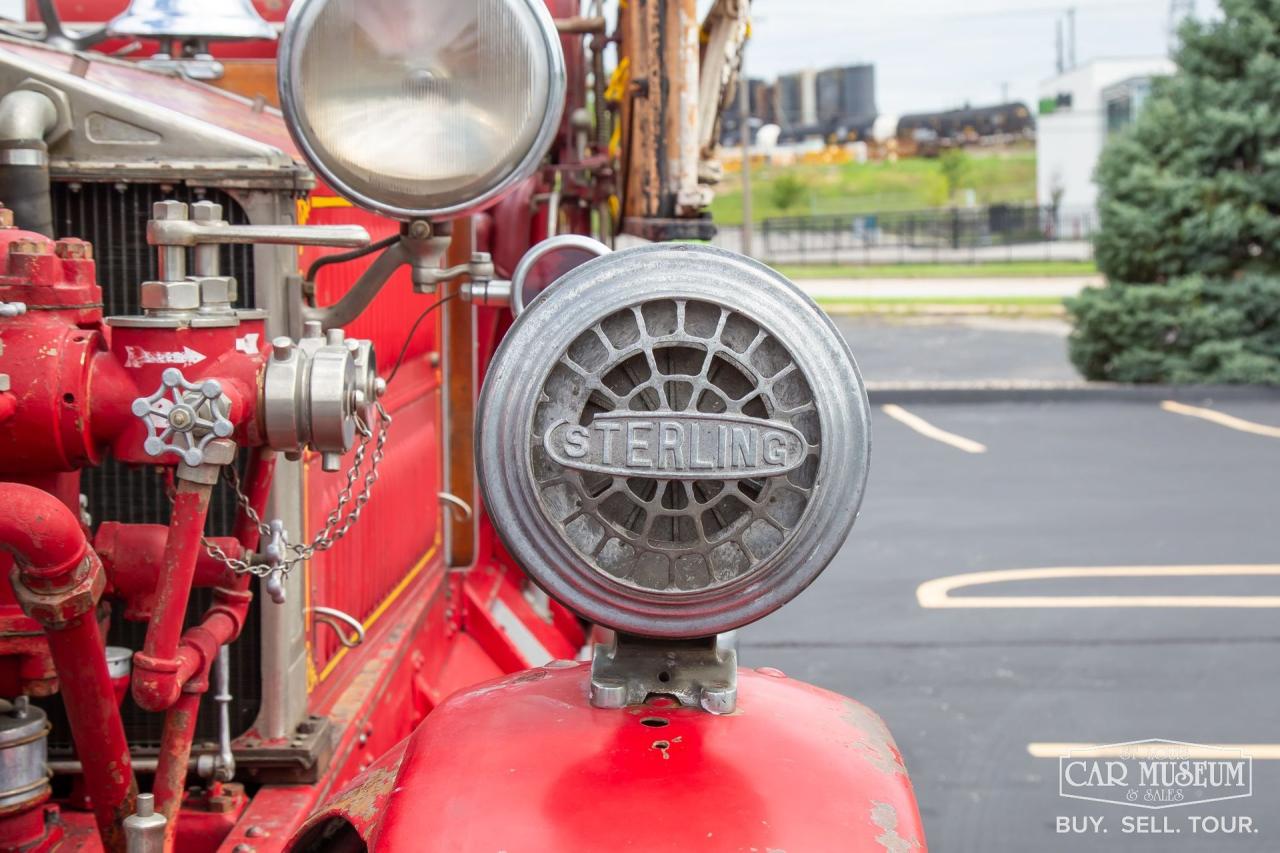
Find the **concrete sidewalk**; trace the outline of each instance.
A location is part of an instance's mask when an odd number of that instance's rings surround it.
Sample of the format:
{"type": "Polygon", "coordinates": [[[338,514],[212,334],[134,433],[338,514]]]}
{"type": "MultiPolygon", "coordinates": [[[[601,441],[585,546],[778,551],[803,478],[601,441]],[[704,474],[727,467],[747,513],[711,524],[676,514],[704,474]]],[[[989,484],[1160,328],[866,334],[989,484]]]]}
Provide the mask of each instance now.
{"type": "Polygon", "coordinates": [[[1079,277],[1006,278],[902,279],[809,279],[796,281],[797,285],[815,299],[881,299],[1000,298],[1045,297],[1065,298],[1078,295],[1085,287],[1103,287],[1104,279],[1100,276],[1079,277]]]}

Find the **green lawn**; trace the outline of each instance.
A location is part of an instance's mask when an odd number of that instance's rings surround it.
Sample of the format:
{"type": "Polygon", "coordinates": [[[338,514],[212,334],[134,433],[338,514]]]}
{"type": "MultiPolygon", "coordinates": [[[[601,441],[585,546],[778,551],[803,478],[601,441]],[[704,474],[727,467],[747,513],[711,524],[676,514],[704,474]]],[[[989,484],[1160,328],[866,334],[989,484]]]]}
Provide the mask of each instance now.
{"type": "Polygon", "coordinates": [[[959,264],[846,265],[785,265],[777,269],[791,279],[910,279],[973,278],[1024,278],[1093,276],[1099,272],[1093,262],[1031,261],[1023,262],[959,264]]]}
{"type": "MultiPolygon", "coordinates": [[[[764,166],[753,169],[753,219],[757,221],[772,217],[924,210],[948,205],[947,186],[938,159],[911,158],[894,163],[824,165],[764,166]],[[773,184],[786,171],[799,178],[806,190],[799,203],[782,212],[774,203],[773,184]]],[[[968,173],[963,185],[975,189],[978,204],[1034,202],[1036,191],[1036,161],[1034,152],[1026,150],[971,153],[968,158],[968,173]]],[[[741,176],[729,173],[719,189],[711,209],[715,222],[724,225],[742,224],[741,176]]]]}

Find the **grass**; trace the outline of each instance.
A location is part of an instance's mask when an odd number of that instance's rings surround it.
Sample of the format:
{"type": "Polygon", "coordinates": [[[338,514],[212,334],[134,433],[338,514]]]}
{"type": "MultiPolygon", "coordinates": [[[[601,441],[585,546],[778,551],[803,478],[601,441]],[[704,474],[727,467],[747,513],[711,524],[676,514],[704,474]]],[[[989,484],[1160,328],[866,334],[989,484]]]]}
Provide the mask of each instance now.
{"type": "Polygon", "coordinates": [[[978,263],[968,264],[835,265],[784,265],[777,268],[791,279],[936,279],[954,278],[961,279],[1036,278],[1093,276],[1099,273],[1093,262],[1045,261],[1025,262],[978,263]]]}
{"type": "MultiPolygon", "coordinates": [[[[951,202],[939,159],[913,158],[895,162],[796,165],[781,167],[766,165],[753,168],[753,219],[757,222],[770,217],[906,211],[945,207],[951,202]],[[805,189],[799,203],[781,211],[775,203],[774,184],[783,173],[799,178],[805,189]]],[[[974,188],[978,204],[1034,202],[1036,193],[1036,158],[1031,150],[996,151],[970,153],[964,186],[974,188]]],[[[743,221],[740,176],[730,173],[722,185],[711,207],[714,220],[724,226],[740,225],[743,221]]]]}

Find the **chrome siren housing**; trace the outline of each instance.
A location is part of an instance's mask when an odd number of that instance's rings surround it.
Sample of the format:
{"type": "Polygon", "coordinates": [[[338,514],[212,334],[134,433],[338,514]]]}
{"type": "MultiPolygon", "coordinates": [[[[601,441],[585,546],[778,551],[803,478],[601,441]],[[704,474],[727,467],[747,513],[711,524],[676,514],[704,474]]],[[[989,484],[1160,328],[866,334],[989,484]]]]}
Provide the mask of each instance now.
{"type": "Polygon", "coordinates": [[[656,245],[615,253],[580,266],[539,297],[513,326],[494,359],[481,395],[478,429],[480,483],[494,523],[511,552],[544,589],[591,621],[632,634],[663,638],[700,637],[732,630],[772,612],[803,590],[826,567],[848,535],[862,499],[869,463],[869,413],[864,385],[844,339],[817,305],[780,274],[742,256],[700,245],[656,245]]]}

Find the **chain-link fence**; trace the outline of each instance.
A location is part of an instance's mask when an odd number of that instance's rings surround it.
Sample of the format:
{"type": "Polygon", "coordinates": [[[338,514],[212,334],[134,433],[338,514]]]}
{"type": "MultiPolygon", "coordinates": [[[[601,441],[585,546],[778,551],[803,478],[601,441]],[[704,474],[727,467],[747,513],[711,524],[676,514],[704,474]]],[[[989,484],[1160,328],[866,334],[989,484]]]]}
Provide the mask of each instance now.
{"type": "MultiPolygon", "coordinates": [[[[773,218],[756,225],[751,252],[764,261],[777,264],[852,264],[963,263],[1029,261],[1087,261],[1093,258],[1092,239],[1097,217],[1093,210],[1068,211],[1034,205],[993,205],[983,207],[880,213],[773,218]]],[[[738,251],[742,251],[742,228],[722,225],[715,244],[738,251]]]]}

